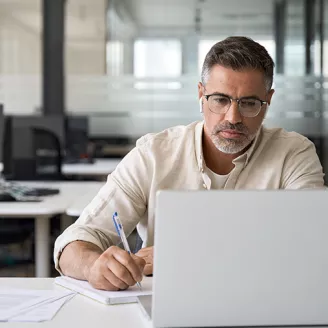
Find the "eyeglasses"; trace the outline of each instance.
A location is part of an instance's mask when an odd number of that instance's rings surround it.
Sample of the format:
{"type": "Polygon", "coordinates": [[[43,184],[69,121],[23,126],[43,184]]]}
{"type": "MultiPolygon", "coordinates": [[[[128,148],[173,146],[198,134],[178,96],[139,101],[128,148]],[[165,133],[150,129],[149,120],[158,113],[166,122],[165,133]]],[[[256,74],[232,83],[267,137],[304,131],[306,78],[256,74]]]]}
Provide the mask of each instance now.
{"type": "Polygon", "coordinates": [[[236,101],[238,105],[238,109],[241,115],[245,117],[256,117],[260,112],[264,104],[267,104],[267,102],[256,98],[245,97],[239,98],[232,98],[228,96],[220,94],[211,94],[209,95],[204,95],[204,96],[208,102],[208,105],[211,112],[218,114],[226,114],[229,109],[231,105],[232,101],[236,101]]]}

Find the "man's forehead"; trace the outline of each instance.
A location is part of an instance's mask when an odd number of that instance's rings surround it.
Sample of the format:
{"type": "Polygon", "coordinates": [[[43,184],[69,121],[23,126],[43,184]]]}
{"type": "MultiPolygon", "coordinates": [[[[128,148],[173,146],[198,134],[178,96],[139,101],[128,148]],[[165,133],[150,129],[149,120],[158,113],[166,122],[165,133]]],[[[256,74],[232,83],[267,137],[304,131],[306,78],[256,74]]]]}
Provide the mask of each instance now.
{"type": "Polygon", "coordinates": [[[249,68],[245,68],[238,70],[237,70],[219,65],[214,65],[210,71],[209,72],[208,79],[214,79],[219,77],[222,78],[233,78],[231,77],[241,78],[258,79],[264,81],[264,74],[261,70],[257,69],[249,68]]]}
{"type": "Polygon", "coordinates": [[[265,86],[265,82],[264,75],[260,70],[248,69],[241,70],[237,71],[230,68],[227,68],[217,65],[212,68],[212,69],[208,77],[205,87],[215,92],[223,92],[222,88],[223,89],[232,90],[230,91],[244,90],[252,93],[264,91],[266,90],[265,86]]]}

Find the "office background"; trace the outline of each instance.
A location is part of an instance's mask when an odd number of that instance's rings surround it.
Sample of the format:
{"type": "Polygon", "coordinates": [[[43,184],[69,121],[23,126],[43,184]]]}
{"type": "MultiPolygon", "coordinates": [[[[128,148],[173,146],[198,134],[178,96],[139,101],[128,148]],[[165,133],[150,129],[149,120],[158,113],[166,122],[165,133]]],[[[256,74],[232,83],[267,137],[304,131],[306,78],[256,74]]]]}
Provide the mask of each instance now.
{"type": "MultiPolygon", "coordinates": [[[[158,131],[171,125],[188,123],[199,118],[196,86],[202,61],[207,51],[214,42],[230,35],[248,35],[266,46],[276,63],[275,87],[277,91],[268,116],[268,124],[281,125],[310,135],[324,133],[317,123],[326,117],[326,84],[325,77],[328,73],[327,52],[327,23],[328,9],[325,0],[231,0],[178,0],[174,1],[150,0],[60,0],[54,7],[62,7],[64,18],[54,10],[57,15],[53,20],[48,19],[50,29],[60,30],[59,26],[64,24],[63,50],[65,111],[74,115],[84,114],[90,116],[90,132],[92,136],[126,136],[137,137],[148,132],[158,131]]],[[[30,115],[40,112],[42,107],[43,37],[43,13],[45,9],[42,0],[0,0],[0,102],[4,104],[4,113],[30,115]]],[[[51,63],[54,70],[59,62],[55,57],[51,63]]]]}
{"type": "MultiPolygon", "coordinates": [[[[5,141],[3,156],[5,161],[16,156],[18,164],[26,168],[26,161],[21,165],[22,139],[27,137],[26,126],[31,126],[40,121],[43,128],[52,130],[59,141],[59,147],[64,147],[67,155],[67,144],[82,142],[84,149],[69,149],[75,157],[86,156],[120,158],[129,151],[138,137],[149,132],[156,132],[171,126],[188,123],[201,119],[198,108],[197,89],[202,62],[206,53],[215,42],[231,35],[243,35],[251,37],[266,47],[276,63],[274,83],[275,94],[264,124],[270,127],[279,126],[302,133],[314,142],[324,170],[328,172],[328,0],[91,0],[0,0],[0,99],[5,117],[10,117],[11,137],[17,138],[7,150],[5,141]],[[58,123],[49,124],[55,115],[58,123]],[[40,116],[49,118],[45,124],[40,116]],[[86,137],[89,141],[87,150],[86,137]]],[[[19,167],[14,165],[17,177],[24,178],[19,167]]],[[[43,164],[48,162],[43,158],[43,164]]]]}

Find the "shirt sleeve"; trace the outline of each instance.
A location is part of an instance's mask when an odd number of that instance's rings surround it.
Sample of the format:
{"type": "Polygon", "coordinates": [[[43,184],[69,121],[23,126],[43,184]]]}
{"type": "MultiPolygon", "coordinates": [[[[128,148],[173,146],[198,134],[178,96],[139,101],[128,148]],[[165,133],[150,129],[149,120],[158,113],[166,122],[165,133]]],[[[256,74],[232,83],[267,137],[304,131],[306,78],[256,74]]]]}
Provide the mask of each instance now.
{"type": "Polygon", "coordinates": [[[108,176],[106,184],[101,189],[91,202],[83,211],[81,215],[76,222],[67,228],[56,240],[54,250],[54,260],[56,269],[60,272],[59,263],[60,256],[65,246],[72,242],[77,240],[90,242],[96,245],[103,250],[107,249],[111,245],[118,244],[120,241],[113,224],[112,217],[113,213],[117,211],[119,215],[125,231],[128,236],[132,232],[146,211],[148,201],[150,172],[144,150],[144,146],[137,146],[122,160],[112,174],[108,176]]]}
{"type": "Polygon", "coordinates": [[[282,189],[311,189],[324,188],[324,177],[323,170],[314,145],[312,142],[307,139],[305,139],[300,145],[296,147],[290,156],[286,158],[283,172],[282,181],[282,189]]]}

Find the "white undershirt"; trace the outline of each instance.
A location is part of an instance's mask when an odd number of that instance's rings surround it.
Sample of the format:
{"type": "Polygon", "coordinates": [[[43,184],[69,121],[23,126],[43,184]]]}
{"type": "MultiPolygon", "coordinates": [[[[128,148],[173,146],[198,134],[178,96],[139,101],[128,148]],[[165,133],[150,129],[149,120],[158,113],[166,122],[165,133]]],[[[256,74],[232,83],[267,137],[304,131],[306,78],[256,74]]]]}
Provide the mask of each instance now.
{"type": "Polygon", "coordinates": [[[211,181],[211,189],[224,189],[224,187],[231,172],[226,175],[221,175],[217,174],[211,170],[207,167],[206,168],[206,172],[209,177],[211,181]]]}

